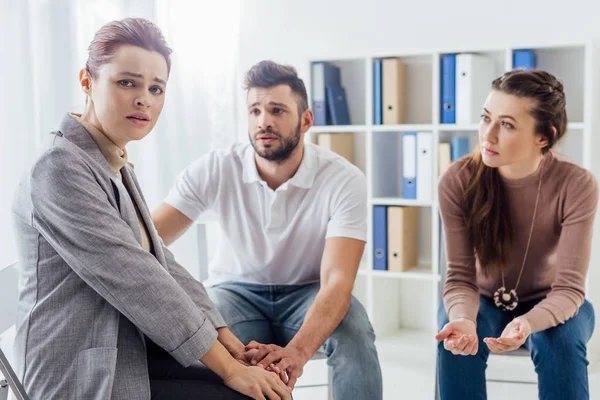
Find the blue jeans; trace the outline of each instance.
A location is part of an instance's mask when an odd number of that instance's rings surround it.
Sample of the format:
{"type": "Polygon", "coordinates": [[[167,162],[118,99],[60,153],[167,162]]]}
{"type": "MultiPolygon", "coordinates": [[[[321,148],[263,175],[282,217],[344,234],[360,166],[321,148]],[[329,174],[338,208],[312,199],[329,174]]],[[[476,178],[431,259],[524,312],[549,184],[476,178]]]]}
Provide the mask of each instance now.
{"type": "MultiPolygon", "coordinates": [[[[595,317],[592,305],[586,300],[579,310],[578,314],[563,324],[531,335],[524,344],[530,352],[538,378],[539,399],[547,400],[589,400],[587,345],[594,329],[595,317]]],[[[525,314],[535,306],[542,299],[521,303],[511,312],[505,312],[496,307],[492,299],[480,295],[480,309],[477,318],[477,332],[479,343],[478,353],[474,356],[454,355],[443,348],[443,342],[438,343],[438,361],[437,365],[441,400],[450,400],[487,399],[485,371],[490,350],[482,339],[486,337],[499,337],[507,324],[516,317],[525,314]]],[[[438,323],[440,329],[449,321],[442,303],[438,312],[438,323]]]]}
{"type": "MultiPolygon", "coordinates": [[[[286,346],[300,329],[309,308],[312,304],[320,287],[319,283],[304,285],[263,285],[239,283],[224,283],[208,288],[209,295],[228,324],[230,330],[245,344],[253,340],[266,344],[272,343],[281,346],[286,346]]],[[[350,308],[343,320],[325,342],[319,351],[324,353],[328,358],[327,362],[333,373],[333,391],[335,399],[372,400],[382,400],[382,377],[375,343],[375,334],[364,308],[353,296],[350,308]]]]}

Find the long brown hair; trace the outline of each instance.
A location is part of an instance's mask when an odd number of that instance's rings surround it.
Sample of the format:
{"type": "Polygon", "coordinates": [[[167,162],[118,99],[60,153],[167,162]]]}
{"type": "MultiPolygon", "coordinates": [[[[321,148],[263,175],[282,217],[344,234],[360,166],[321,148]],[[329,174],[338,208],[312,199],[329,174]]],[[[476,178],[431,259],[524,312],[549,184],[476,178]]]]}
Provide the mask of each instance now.
{"type": "MultiPolygon", "coordinates": [[[[466,219],[468,237],[474,248],[484,274],[488,276],[499,268],[508,268],[509,259],[512,243],[510,218],[507,205],[505,189],[497,168],[488,167],[483,163],[479,149],[460,161],[462,168],[467,168],[471,173],[461,205],[466,219]]],[[[546,154],[565,133],[567,126],[566,101],[563,86],[553,74],[540,70],[513,70],[494,80],[491,86],[493,90],[516,96],[535,100],[535,106],[529,111],[535,120],[535,133],[543,135],[549,143],[541,151],[546,154]],[[557,130],[554,136],[553,126],[557,130]]]]}

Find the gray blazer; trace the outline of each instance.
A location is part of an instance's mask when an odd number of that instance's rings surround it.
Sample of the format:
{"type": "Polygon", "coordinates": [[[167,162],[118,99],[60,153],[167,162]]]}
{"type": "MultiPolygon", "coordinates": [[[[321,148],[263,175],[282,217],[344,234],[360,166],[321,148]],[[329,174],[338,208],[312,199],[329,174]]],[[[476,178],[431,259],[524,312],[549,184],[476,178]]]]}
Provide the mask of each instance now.
{"type": "Polygon", "coordinates": [[[21,269],[15,352],[17,372],[32,399],[144,399],[151,399],[144,334],[166,350],[184,367],[197,361],[216,341],[216,328],[226,325],[202,285],[177,262],[158,236],[132,168],[122,167],[122,182],[117,177],[86,130],[67,113],[53,139],[51,146],[37,161],[18,187],[13,209],[21,269]],[[144,251],[136,212],[132,201],[136,203],[147,226],[155,255],[144,251]]]}

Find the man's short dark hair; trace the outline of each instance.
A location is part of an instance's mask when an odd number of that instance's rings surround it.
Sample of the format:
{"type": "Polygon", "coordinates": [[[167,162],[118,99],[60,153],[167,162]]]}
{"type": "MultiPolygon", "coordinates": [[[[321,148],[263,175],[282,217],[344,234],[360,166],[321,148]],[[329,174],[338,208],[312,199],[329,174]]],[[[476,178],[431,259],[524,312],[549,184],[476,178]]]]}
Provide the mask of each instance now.
{"type": "Polygon", "coordinates": [[[244,82],[244,89],[249,90],[252,88],[270,88],[282,84],[288,85],[297,98],[299,116],[308,109],[308,100],[306,88],[302,79],[298,77],[296,69],[292,66],[279,64],[269,60],[264,60],[254,65],[247,73],[244,82]]]}

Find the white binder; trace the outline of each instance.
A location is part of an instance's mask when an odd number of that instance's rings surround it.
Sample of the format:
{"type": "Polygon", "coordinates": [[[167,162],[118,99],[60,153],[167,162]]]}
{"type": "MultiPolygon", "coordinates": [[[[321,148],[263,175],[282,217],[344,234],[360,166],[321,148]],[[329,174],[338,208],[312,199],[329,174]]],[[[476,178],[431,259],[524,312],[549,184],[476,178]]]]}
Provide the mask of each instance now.
{"type": "Polygon", "coordinates": [[[428,201],[432,200],[433,163],[433,136],[431,132],[417,132],[417,198],[420,201],[428,201]]]}
{"type": "Polygon", "coordinates": [[[478,122],[486,99],[491,90],[491,84],[494,79],[498,77],[498,71],[496,71],[496,64],[492,58],[484,55],[470,54],[464,54],[456,55],[456,124],[472,124],[478,122]]]}

